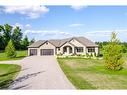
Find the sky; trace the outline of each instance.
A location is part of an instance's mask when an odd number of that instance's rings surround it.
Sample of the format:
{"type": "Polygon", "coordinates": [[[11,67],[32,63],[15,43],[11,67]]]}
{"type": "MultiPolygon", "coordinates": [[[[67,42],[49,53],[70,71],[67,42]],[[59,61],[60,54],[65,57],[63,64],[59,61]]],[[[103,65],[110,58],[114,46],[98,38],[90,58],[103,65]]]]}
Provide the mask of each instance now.
{"type": "Polygon", "coordinates": [[[117,37],[122,41],[127,41],[127,6],[0,6],[0,24],[3,25],[7,23],[13,26],[13,27],[18,26],[21,28],[24,36],[27,35],[30,39],[35,38],[35,40],[39,40],[56,39],[61,39],[70,37],[83,36],[95,42],[96,41],[109,41],[111,36],[111,32],[114,31],[117,33],[117,37]]]}

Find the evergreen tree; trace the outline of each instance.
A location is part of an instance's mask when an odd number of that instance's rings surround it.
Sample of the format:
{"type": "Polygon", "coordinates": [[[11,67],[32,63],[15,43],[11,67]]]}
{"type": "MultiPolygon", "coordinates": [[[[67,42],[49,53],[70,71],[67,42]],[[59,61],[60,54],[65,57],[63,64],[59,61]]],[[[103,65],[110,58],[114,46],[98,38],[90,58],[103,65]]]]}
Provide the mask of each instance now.
{"type": "Polygon", "coordinates": [[[122,45],[121,47],[120,42],[116,37],[117,34],[114,32],[112,32],[111,39],[109,42],[109,44],[105,46],[104,51],[104,59],[106,64],[106,68],[110,69],[111,70],[118,70],[122,69],[122,65],[124,62],[122,58],[122,45]]]}
{"type": "Polygon", "coordinates": [[[11,39],[8,43],[8,44],[5,49],[6,54],[8,58],[12,58],[16,57],[16,53],[14,45],[11,39]]]}
{"type": "Polygon", "coordinates": [[[21,43],[22,47],[22,49],[26,50],[27,48],[28,45],[29,47],[29,41],[27,36],[25,36],[25,37],[22,41],[21,43]]]}

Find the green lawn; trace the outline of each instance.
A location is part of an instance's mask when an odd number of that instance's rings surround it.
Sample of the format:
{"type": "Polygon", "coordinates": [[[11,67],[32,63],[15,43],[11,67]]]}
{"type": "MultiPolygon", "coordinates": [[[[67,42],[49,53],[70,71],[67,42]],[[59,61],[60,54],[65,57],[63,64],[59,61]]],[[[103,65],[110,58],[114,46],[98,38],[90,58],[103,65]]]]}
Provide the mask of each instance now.
{"type": "MultiPolygon", "coordinates": [[[[58,58],[58,61],[61,67],[68,78],[77,89],[127,89],[127,63],[125,64],[124,65],[124,69],[123,69],[120,71],[112,71],[105,69],[103,60],[91,59],[82,59],[76,58],[78,59],[70,58],[58,58]]],[[[124,58],[127,60],[127,59],[125,56],[124,58]]]]}
{"type": "Polygon", "coordinates": [[[3,52],[1,53],[0,51],[0,61],[9,60],[16,60],[21,59],[27,56],[27,50],[23,50],[25,51],[17,51],[16,50],[17,54],[16,58],[7,58],[5,52],[3,52]]]}
{"type": "Polygon", "coordinates": [[[21,68],[21,66],[13,64],[0,64],[0,89],[6,89],[9,85],[11,81],[15,79],[16,75],[17,75],[21,68]]]}

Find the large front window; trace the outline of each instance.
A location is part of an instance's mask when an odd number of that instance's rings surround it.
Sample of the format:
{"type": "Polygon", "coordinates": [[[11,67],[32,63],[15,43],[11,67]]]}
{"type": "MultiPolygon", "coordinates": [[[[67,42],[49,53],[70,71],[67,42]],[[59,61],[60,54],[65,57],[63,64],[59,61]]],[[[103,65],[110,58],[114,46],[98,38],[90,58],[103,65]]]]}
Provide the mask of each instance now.
{"type": "Polygon", "coordinates": [[[89,47],[88,50],[88,52],[95,52],[95,48],[93,47],[89,47]]]}
{"type": "Polygon", "coordinates": [[[78,47],[76,48],[77,52],[83,52],[83,47],[78,47]]]}

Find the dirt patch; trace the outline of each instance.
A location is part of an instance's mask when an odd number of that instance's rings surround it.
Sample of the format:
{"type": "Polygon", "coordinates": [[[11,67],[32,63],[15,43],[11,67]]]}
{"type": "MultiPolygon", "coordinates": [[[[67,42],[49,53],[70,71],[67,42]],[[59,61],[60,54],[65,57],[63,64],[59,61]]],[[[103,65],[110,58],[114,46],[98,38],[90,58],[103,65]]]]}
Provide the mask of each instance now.
{"type": "Polygon", "coordinates": [[[74,68],[81,67],[78,65],[81,65],[76,62],[72,61],[65,61],[65,64],[70,67],[76,69],[74,68]]]}
{"type": "Polygon", "coordinates": [[[78,60],[79,61],[72,61],[74,60],[68,61],[68,60],[64,62],[66,65],[74,69],[79,68],[87,68],[95,65],[95,63],[89,61],[89,62],[84,61],[86,62],[82,61],[78,60]]]}
{"type": "Polygon", "coordinates": [[[105,74],[101,74],[95,73],[86,72],[84,73],[79,73],[78,75],[83,78],[87,81],[89,82],[94,86],[99,89],[118,89],[122,88],[120,89],[124,88],[123,89],[127,88],[127,87],[124,83],[124,80],[125,78],[120,77],[120,79],[118,75],[111,76],[106,74],[105,76],[105,74]]]}

